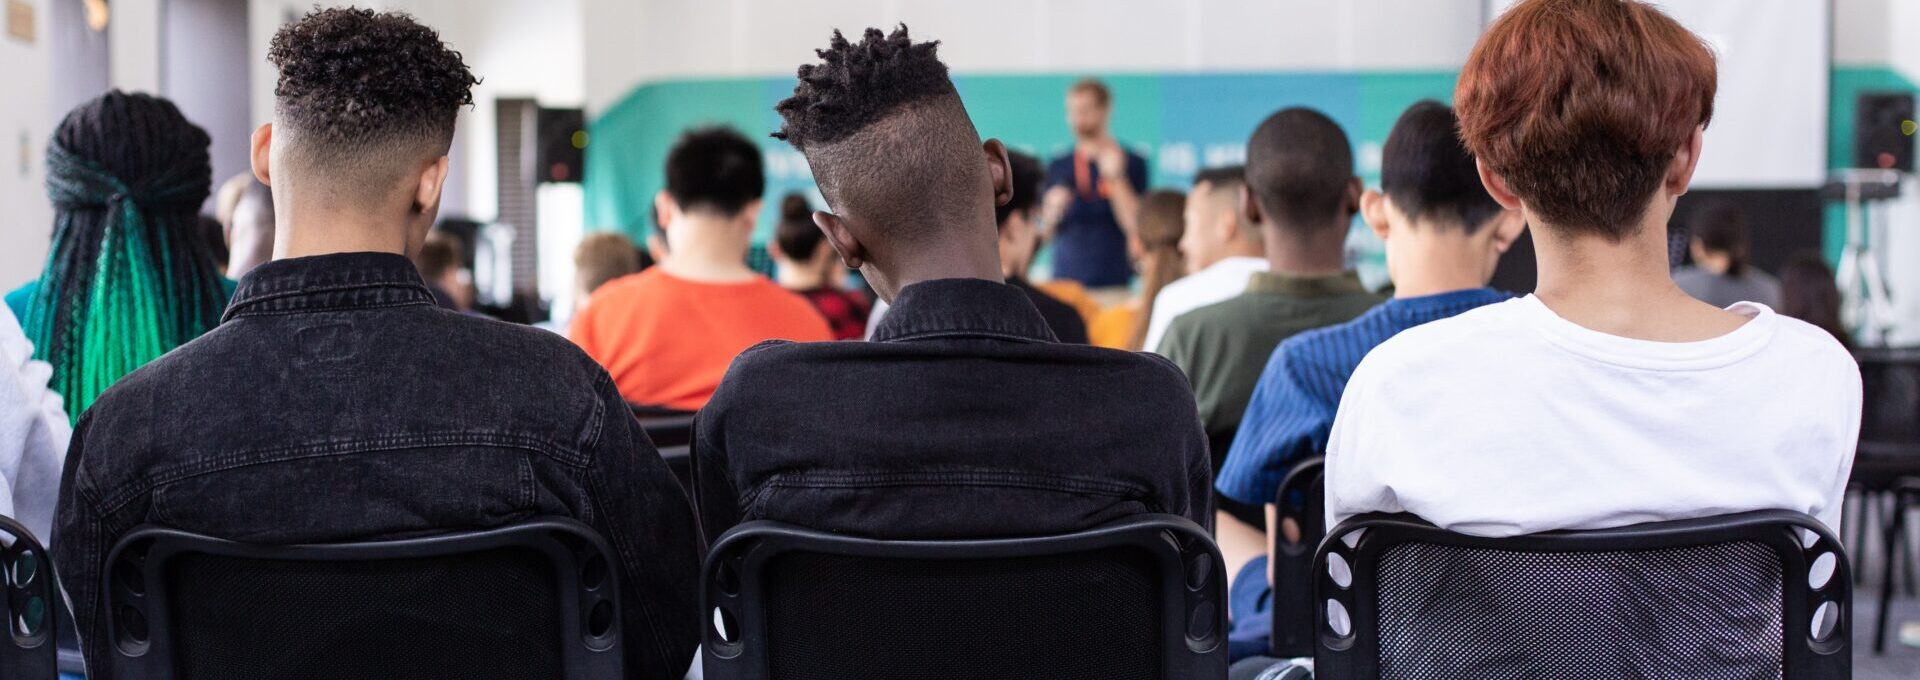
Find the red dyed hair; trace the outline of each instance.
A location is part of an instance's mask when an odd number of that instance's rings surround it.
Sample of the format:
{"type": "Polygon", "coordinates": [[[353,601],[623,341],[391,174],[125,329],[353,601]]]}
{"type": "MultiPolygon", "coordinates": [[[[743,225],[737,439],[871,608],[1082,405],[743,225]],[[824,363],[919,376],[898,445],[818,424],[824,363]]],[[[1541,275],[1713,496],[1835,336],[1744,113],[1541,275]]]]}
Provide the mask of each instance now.
{"type": "Polygon", "coordinates": [[[1540,216],[1557,227],[1620,239],[1632,234],[1677,151],[1711,118],[1717,78],[1716,58],[1704,42],[1653,6],[1632,0],[1523,0],[1495,22],[1477,43],[1460,75],[1454,96],[1464,144],[1540,216]]]}

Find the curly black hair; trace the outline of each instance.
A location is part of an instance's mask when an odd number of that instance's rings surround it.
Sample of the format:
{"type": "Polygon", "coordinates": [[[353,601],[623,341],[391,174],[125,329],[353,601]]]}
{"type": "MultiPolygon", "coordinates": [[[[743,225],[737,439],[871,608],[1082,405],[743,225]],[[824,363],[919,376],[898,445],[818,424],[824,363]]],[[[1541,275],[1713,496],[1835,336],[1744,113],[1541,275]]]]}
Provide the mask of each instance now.
{"type": "Polygon", "coordinates": [[[272,39],[268,58],[281,72],[275,91],[279,118],[303,139],[331,149],[370,147],[409,138],[444,145],[450,144],[459,107],[473,105],[471,88],[478,83],[458,52],[448,48],[436,31],[399,12],[377,12],[362,8],[321,8],[282,28],[272,39]]]}
{"type": "Polygon", "coordinates": [[[800,65],[794,95],[775,106],[785,123],[772,137],[786,141],[803,151],[811,144],[832,143],[852,135],[906,105],[940,96],[957,96],[946,66],[936,55],[938,40],[914,44],[904,23],[886,35],[877,28],[866,28],[861,42],[853,45],[836,29],[827,49],[815,51],[824,63],[800,65]]]}

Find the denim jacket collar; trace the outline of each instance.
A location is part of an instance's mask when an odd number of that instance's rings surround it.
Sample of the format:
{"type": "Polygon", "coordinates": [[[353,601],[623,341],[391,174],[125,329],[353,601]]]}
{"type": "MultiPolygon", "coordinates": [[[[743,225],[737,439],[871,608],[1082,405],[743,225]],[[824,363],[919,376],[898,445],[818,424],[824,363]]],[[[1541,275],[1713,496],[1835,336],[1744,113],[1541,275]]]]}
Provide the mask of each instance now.
{"type": "Polygon", "coordinates": [[[259,266],[248,273],[240,283],[222,321],[244,316],[398,306],[414,304],[434,305],[434,298],[411,261],[397,253],[355,252],[276,260],[259,266]]]}
{"type": "Polygon", "coordinates": [[[1014,286],[981,279],[942,279],[913,284],[900,291],[889,310],[873,333],[872,340],[876,342],[891,342],[958,336],[990,337],[1027,342],[1057,342],[1055,335],[1025,292],[1014,286]]]}

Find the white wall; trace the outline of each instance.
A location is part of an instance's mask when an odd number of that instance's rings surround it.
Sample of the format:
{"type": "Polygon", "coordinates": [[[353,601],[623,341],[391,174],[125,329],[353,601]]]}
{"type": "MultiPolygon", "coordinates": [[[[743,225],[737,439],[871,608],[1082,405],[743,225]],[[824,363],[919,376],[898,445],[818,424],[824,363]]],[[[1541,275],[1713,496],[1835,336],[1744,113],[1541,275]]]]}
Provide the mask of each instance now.
{"type": "Polygon", "coordinates": [[[0,294],[36,277],[43,264],[50,235],[51,214],[44,188],[43,148],[53,126],[49,100],[50,66],[48,41],[52,0],[26,0],[34,7],[37,40],[31,45],[0,33],[0,182],[0,294]]]}
{"type": "Polygon", "coordinates": [[[163,0],[114,0],[110,4],[110,54],[111,76],[115,88],[130,92],[162,93],[163,15],[163,0]]]}
{"type": "Polygon", "coordinates": [[[887,28],[904,21],[918,38],[943,40],[942,56],[957,73],[1090,71],[1123,72],[1454,68],[1463,62],[1481,28],[1484,0],[977,0],[580,0],[584,3],[585,91],[589,112],[603,110],[641,83],[665,78],[788,74],[809,60],[836,27],[852,35],[868,26],[887,28]]]}

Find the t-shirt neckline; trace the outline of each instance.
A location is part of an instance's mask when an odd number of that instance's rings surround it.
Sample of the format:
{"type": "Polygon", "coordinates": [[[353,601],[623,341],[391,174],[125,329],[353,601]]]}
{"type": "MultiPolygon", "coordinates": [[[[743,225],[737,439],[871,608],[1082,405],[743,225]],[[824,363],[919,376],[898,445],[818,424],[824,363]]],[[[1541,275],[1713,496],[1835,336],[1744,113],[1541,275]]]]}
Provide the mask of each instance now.
{"type": "Polygon", "coordinates": [[[1548,341],[1566,351],[1594,360],[1625,367],[1649,370],[1678,371],[1715,369],[1744,360],[1764,348],[1777,331],[1778,315],[1765,305],[1752,302],[1738,302],[1725,310],[1750,318],[1745,324],[1723,335],[1699,341],[1667,342],[1629,338],[1589,329],[1560,316],[1533,294],[1512,301],[1521,310],[1526,321],[1548,341]]]}

